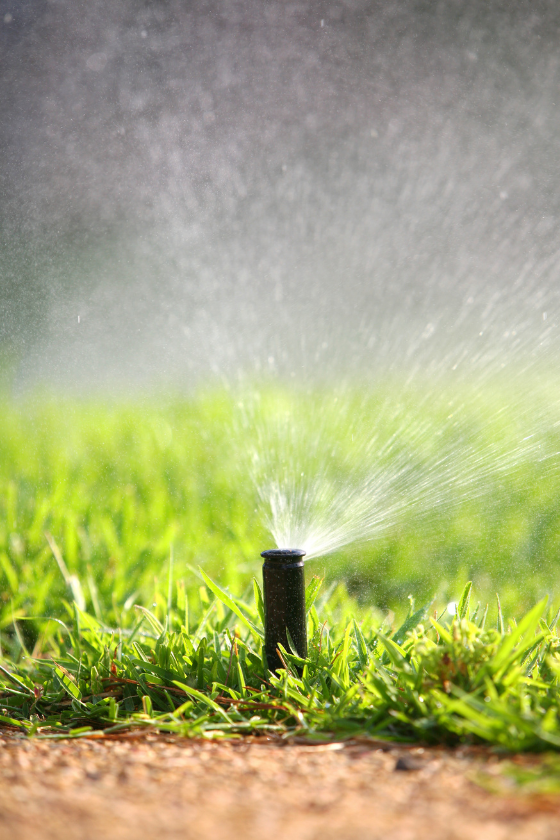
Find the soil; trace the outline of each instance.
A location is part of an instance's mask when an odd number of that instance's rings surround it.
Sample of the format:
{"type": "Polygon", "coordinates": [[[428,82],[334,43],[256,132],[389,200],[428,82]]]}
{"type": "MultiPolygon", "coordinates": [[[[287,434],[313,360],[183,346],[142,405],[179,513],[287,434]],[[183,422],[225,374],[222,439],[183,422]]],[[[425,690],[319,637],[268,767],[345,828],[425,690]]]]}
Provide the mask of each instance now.
{"type": "Polygon", "coordinates": [[[361,742],[312,746],[297,744],[284,745],[265,739],[230,742],[200,742],[155,735],[57,741],[30,739],[0,732],[0,840],[69,840],[151,838],[162,840],[254,839],[325,840],[424,840],[558,840],[560,836],[560,795],[530,796],[501,785],[497,794],[478,784],[478,777],[499,778],[502,759],[484,750],[405,749],[361,742]]]}

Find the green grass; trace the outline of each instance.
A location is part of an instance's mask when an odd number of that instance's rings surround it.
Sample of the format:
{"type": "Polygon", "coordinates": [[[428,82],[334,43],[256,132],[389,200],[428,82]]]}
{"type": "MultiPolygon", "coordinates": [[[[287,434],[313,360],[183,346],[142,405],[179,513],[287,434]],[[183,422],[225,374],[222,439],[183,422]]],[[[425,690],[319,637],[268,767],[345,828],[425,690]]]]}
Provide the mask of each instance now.
{"type": "Polygon", "coordinates": [[[560,429],[544,398],[520,404],[495,393],[448,392],[423,400],[386,382],[374,393],[346,392],[343,410],[326,388],[312,393],[264,388],[257,409],[239,411],[240,395],[220,390],[194,397],[108,402],[47,398],[4,401],[0,408],[0,710],[4,724],[51,737],[92,728],[155,727],[185,734],[226,735],[263,731],[317,738],[363,735],[430,742],[480,740],[518,751],[560,747],[557,676],[560,668],[554,608],[560,562],[560,476],[554,455],[560,450],[560,429]],[[351,546],[307,564],[307,576],[324,576],[323,594],[309,613],[310,659],[300,664],[286,651],[286,672],[275,678],[262,664],[261,619],[252,597],[252,576],[259,576],[261,549],[271,547],[255,489],[247,475],[247,454],[253,443],[256,419],[264,427],[281,407],[295,404],[307,435],[313,435],[319,417],[332,434],[330,479],[344,483],[356,467],[355,443],[345,429],[346,418],[362,418],[354,428],[366,435],[372,427],[383,442],[399,429],[397,450],[425,479],[441,451],[452,453],[457,474],[480,461],[480,475],[469,474],[469,483],[447,488],[432,475],[435,491],[420,504],[404,508],[390,528],[373,541],[351,546]],[[477,611],[463,602],[462,616],[454,621],[445,612],[446,602],[457,599],[469,579],[482,602],[477,611]],[[403,630],[408,594],[431,609],[413,613],[403,630]],[[499,590],[507,622],[496,608],[495,591],[499,590]],[[234,594],[230,603],[210,579],[234,594]],[[538,437],[522,444],[530,428],[538,437]]]}
{"type": "MultiPolygon", "coordinates": [[[[223,390],[193,398],[112,403],[45,398],[0,404],[0,629],[10,627],[13,615],[57,615],[67,587],[45,534],[50,534],[60,550],[69,573],[80,579],[87,609],[101,609],[105,621],[130,623],[132,603],[147,604],[173,545],[176,571],[199,565],[235,592],[241,592],[260,567],[260,551],[270,546],[260,505],[246,468],[245,451],[253,444],[254,428],[238,423],[238,397],[223,390]]],[[[405,399],[395,385],[379,393],[347,395],[342,417],[360,416],[359,431],[387,437],[399,429],[399,452],[422,470],[422,459],[429,465],[442,445],[442,429],[449,439],[446,447],[457,453],[454,468],[459,476],[469,460],[464,452],[480,456],[481,478],[461,494],[450,489],[400,513],[391,528],[370,542],[351,545],[329,557],[310,561],[307,569],[330,582],[343,579],[360,602],[398,611],[410,593],[419,599],[455,600],[467,580],[473,580],[481,598],[491,600],[499,588],[504,606],[514,615],[548,593],[554,596],[560,563],[560,472],[552,455],[560,450],[560,428],[544,417],[537,403],[521,424],[518,403],[497,402],[493,395],[446,394],[417,406],[411,393],[405,399]],[[482,467],[498,465],[510,449],[514,453],[528,426],[538,433],[539,444],[521,451],[511,470],[484,473],[482,467]],[[452,399],[464,405],[459,426],[451,426],[445,417],[452,399]]],[[[355,468],[355,446],[340,420],[340,407],[324,394],[282,393],[284,405],[298,405],[312,435],[318,416],[332,432],[339,454],[333,480],[344,483],[346,470],[355,468]]],[[[279,410],[275,392],[258,409],[264,423],[279,410]]],[[[437,492],[438,469],[425,469],[437,492]]]]}
{"type": "Polygon", "coordinates": [[[258,593],[253,602],[235,599],[204,575],[201,595],[206,608],[194,621],[189,617],[182,584],[170,595],[164,616],[138,606],[136,626],[130,631],[107,628],[75,605],[67,605],[67,620],[45,621],[33,654],[25,652],[18,668],[0,666],[0,720],[4,725],[47,738],[84,736],[93,730],[154,729],[185,735],[211,738],[260,733],[317,740],[361,737],[432,743],[486,742],[513,751],[560,749],[560,641],[556,632],[556,621],[542,601],[518,621],[504,628],[501,613],[496,628],[488,627],[486,612],[470,609],[470,584],[465,588],[454,619],[429,617],[426,609],[411,610],[402,625],[395,630],[371,610],[360,609],[341,590],[313,604],[318,589],[311,584],[308,612],[310,647],[307,661],[282,650],[286,668],[274,676],[263,663],[262,628],[258,593]]]}

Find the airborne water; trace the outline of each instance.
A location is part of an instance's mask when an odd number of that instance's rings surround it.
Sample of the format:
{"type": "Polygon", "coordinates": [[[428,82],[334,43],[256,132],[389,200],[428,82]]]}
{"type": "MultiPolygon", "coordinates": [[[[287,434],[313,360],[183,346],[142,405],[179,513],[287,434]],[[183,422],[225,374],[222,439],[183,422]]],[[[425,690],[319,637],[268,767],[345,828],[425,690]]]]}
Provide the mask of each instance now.
{"type": "Polygon", "coordinates": [[[254,423],[256,444],[248,471],[254,478],[276,542],[308,546],[310,556],[383,532],[410,503],[426,506],[480,490],[485,478],[537,453],[541,434],[560,417],[554,385],[560,281],[560,114],[558,110],[560,11],[555,2],[328,2],[145,2],[94,0],[84,5],[65,0],[0,0],[0,133],[3,150],[0,269],[0,342],[19,363],[14,388],[23,391],[44,382],[55,388],[108,391],[270,380],[292,390],[294,402],[265,420],[259,388],[245,396],[238,423],[254,423]],[[468,421],[467,394],[494,393],[508,394],[496,410],[517,418],[517,426],[494,450],[463,430],[468,421]],[[413,463],[411,452],[428,446],[423,463],[413,463]],[[550,396],[535,406],[536,381],[550,396]],[[382,395],[376,409],[366,396],[377,388],[382,395]],[[324,394],[306,403],[298,394],[324,394]],[[435,442],[436,414],[443,442],[435,442]]]}
{"type": "Polygon", "coordinates": [[[239,441],[252,441],[242,457],[239,444],[235,450],[245,475],[252,477],[267,526],[279,548],[300,547],[306,551],[307,559],[331,553],[352,542],[384,537],[405,517],[420,516],[443,507],[449,514],[457,506],[478,498],[478,504],[488,505],[494,493],[511,494],[518,474],[529,464],[537,465],[541,481],[556,469],[558,450],[547,433],[560,423],[559,401],[553,395],[523,388],[523,379],[517,379],[514,390],[499,388],[495,380],[492,389],[476,389],[464,381],[450,385],[440,380],[437,388],[428,389],[424,380],[411,385],[401,380],[377,383],[370,390],[345,384],[305,394],[283,390],[246,388],[239,406],[239,441]]]}

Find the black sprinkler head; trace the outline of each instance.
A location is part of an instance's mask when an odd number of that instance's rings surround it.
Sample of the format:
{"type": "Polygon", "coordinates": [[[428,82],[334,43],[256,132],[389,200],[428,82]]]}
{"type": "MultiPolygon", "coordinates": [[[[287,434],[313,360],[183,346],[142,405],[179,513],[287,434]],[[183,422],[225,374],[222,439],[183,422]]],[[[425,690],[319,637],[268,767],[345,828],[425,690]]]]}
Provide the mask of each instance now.
{"type": "Polygon", "coordinates": [[[304,558],[306,551],[299,549],[272,549],[260,553],[265,561],[263,565],[263,593],[265,617],[265,651],[268,667],[272,672],[284,667],[278,651],[279,644],[289,651],[291,647],[287,637],[289,633],[296,654],[302,658],[307,658],[307,637],[305,599],[304,558]]]}

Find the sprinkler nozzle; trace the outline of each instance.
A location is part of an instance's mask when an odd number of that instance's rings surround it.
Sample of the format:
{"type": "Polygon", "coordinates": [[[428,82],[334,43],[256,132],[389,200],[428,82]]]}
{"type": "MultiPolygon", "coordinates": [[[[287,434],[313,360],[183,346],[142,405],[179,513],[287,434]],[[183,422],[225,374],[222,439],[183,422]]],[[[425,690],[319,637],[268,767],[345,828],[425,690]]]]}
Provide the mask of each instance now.
{"type": "Polygon", "coordinates": [[[304,557],[306,552],[300,549],[272,549],[260,553],[264,559],[263,570],[263,592],[265,619],[265,651],[268,668],[273,672],[285,667],[277,649],[280,644],[287,650],[291,649],[288,634],[298,656],[302,658],[307,658],[307,637],[305,599],[304,557]]]}

